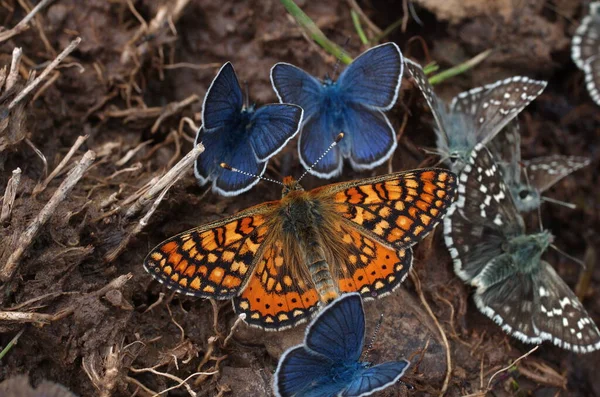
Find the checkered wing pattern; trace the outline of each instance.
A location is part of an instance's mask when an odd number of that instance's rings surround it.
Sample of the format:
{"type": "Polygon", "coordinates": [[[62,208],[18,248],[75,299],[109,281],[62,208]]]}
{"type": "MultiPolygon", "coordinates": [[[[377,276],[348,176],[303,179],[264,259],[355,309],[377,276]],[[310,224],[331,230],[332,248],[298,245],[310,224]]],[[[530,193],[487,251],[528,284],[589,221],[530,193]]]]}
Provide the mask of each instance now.
{"type": "Polygon", "coordinates": [[[405,58],[405,65],[418,87],[424,96],[426,101],[430,108],[437,126],[436,131],[437,147],[448,148],[449,144],[448,140],[449,132],[446,127],[448,123],[446,106],[435,93],[432,86],[429,82],[421,66],[417,63],[405,58]]]}
{"type": "Polygon", "coordinates": [[[597,56],[600,54],[600,2],[591,2],[589,10],[589,14],[583,18],[572,40],[571,51],[572,58],[576,65],[585,72],[585,79],[586,87],[591,97],[596,103],[600,105],[600,57],[597,56]]]}
{"type": "Polygon", "coordinates": [[[572,58],[575,63],[580,69],[584,69],[585,64],[591,59],[596,57],[600,50],[600,2],[591,2],[589,10],[589,14],[583,18],[572,40],[571,49],[572,58]]]}
{"type": "Polygon", "coordinates": [[[459,94],[454,98],[450,106],[451,113],[460,113],[470,115],[475,123],[477,142],[487,144],[513,119],[532,101],[540,95],[546,86],[548,82],[535,80],[522,76],[513,76],[482,87],[478,87],[459,94]]]}
{"type": "Polygon", "coordinates": [[[480,143],[473,152],[459,177],[458,198],[454,205],[449,210],[444,222],[445,241],[453,260],[456,274],[467,283],[473,280],[483,269],[494,258],[502,253],[501,244],[511,236],[520,235],[524,230],[523,222],[515,208],[511,196],[489,151],[480,143]]]}
{"type": "Polygon", "coordinates": [[[504,182],[510,187],[514,185],[520,184],[521,172],[520,129],[518,121],[514,119],[487,145],[502,173],[504,182]]]}
{"type": "Polygon", "coordinates": [[[551,155],[551,156],[540,157],[530,160],[522,161],[527,173],[530,184],[542,193],[566,176],[590,164],[590,159],[578,156],[551,155]]]}
{"type": "Polygon", "coordinates": [[[459,197],[444,222],[445,241],[455,264],[455,270],[460,277],[476,288],[474,299],[479,310],[497,323],[504,331],[526,343],[538,343],[549,341],[560,347],[580,353],[590,352],[600,348],[600,333],[574,294],[548,263],[539,258],[552,241],[549,231],[526,235],[522,221],[510,196],[490,152],[480,144],[475,149],[459,178],[459,197]]]}

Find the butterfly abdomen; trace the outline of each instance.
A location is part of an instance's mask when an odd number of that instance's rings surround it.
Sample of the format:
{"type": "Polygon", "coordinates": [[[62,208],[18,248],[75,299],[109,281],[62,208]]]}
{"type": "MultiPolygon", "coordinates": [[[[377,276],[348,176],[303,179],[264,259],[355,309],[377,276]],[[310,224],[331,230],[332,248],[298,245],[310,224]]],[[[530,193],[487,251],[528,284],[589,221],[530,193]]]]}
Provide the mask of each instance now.
{"type": "Polygon", "coordinates": [[[319,295],[321,302],[328,303],[339,296],[319,236],[319,232],[322,221],[321,215],[322,211],[318,206],[318,203],[310,199],[302,192],[288,195],[290,201],[289,205],[283,206],[282,214],[284,219],[283,226],[283,232],[291,235],[292,239],[296,241],[300,250],[304,263],[298,263],[297,266],[306,266],[312,282],[319,295]]]}

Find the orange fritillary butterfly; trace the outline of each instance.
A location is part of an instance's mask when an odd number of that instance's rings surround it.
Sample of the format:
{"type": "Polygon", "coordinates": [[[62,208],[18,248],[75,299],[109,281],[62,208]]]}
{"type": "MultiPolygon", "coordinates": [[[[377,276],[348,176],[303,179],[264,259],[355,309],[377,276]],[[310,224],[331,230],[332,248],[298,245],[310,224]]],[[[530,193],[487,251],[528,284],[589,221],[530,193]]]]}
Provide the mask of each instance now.
{"type": "Polygon", "coordinates": [[[285,178],[282,199],[254,206],[225,219],[209,223],[170,238],[153,249],[144,261],[144,268],[163,284],[181,293],[205,298],[232,299],[236,313],[246,313],[246,323],[269,330],[281,330],[307,320],[320,302],[327,303],[343,293],[357,291],[366,299],[382,296],[392,291],[404,280],[412,264],[412,246],[430,233],[443,217],[455,196],[456,176],[447,170],[435,169],[422,169],[333,184],[306,191],[291,177],[285,178]]]}

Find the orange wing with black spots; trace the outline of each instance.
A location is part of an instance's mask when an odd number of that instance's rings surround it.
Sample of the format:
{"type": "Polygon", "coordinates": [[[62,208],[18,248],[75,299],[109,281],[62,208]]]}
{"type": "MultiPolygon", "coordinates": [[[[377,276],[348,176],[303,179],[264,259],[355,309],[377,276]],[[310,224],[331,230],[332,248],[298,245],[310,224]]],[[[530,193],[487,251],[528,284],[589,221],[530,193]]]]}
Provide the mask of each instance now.
{"type": "Polygon", "coordinates": [[[378,298],[391,292],[400,285],[407,275],[412,265],[413,256],[411,247],[397,249],[388,247],[362,234],[355,228],[340,224],[337,230],[347,253],[347,257],[342,261],[337,261],[339,269],[337,273],[338,287],[341,293],[358,292],[366,299],[378,298]]]}
{"type": "Polygon", "coordinates": [[[245,321],[249,324],[270,330],[282,330],[294,326],[307,320],[316,309],[320,298],[309,277],[301,273],[295,274],[294,271],[299,269],[290,263],[290,252],[295,248],[278,240],[272,243],[265,243],[265,247],[262,257],[255,266],[254,272],[245,289],[238,297],[234,298],[234,308],[237,314],[246,313],[245,321]]]}
{"type": "Polygon", "coordinates": [[[339,214],[362,234],[378,242],[391,248],[411,247],[425,237],[441,220],[454,199],[457,185],[455,176],[447,171],[439,169],[423,169],[380,176],[344,183],[340,183],[313,190],[311,193],[325,201],[332,201],[333,211],[339,214]]]}
{"type": "Polygon", "coordinates": [[[253,265],[262,253],[262,245],[269,233],[268,222],[273,216],[271,212],[276,203],[267,203],[248,209],[228,218],[192,229],[168,239],[156,247],[149,253],[144,262],[145,269],[155,278],[166,286],[184,294],[206,298],[229,299],[238,294],[245,286],[253,271],[253,265]]]}

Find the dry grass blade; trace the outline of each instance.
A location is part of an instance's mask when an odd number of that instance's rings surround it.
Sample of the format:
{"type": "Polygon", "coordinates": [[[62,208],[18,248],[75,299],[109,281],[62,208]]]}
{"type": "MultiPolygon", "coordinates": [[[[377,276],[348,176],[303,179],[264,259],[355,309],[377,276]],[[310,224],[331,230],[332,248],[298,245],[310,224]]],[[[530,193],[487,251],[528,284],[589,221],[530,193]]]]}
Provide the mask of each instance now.
{"type": "Polygon", "coordinates": [[[51,71],[55,69],[58,64],[65,58],[78,46],[81,41],[80,36],[74,40],[52,61],[42,72],[36,79],[25,87],[12,101],[8,106],[8,110],[12,109],[26,96],[41,83],[41,82],[51,71]]]}
{"type": "Polygon", "coordinates": [[[29,28],[29,23],[41,9],[48,5],[52,0],[43,0],[35,6],[20,22],[11,29],[0,33],[0,43],[1,43],[22,32],[29,28]]]}
{"type": "Polygon", "coordinates": [[[8,181],[2,205],[2,209],[0,215],[0,224],[4,224],[10,221],[13,206],[16,196],[17,191],[20,183],[21,174],[21,170],[22,169],[18,168],[12,171],[12,176],[8,181]]]}
{"type": "Polygon", "coordinates": [[[87,139],[88,135],[83,136],[79,136],[76,141],[67,154],[59,164],[52,172],[42,183],[38,183],[33,190],[32,195],[35,197],[44,190],[45,190],[49,183],[61,172],[72,157],[79,148],[87,139]]]}
{"type": "Polygon", "coordinates": [[[22,255],[29,246],[37,234],[39,230],[48,220],[54,213],[59,204],[63,201],[76,184],[95,160],[95,153],[92,151],[88,151],[73,170],[69,173],[50,199],[19,238],[15,248],[4,265],[0,269],[0,280],[7,282],[12,277],[18,266],[22,255]]]}

